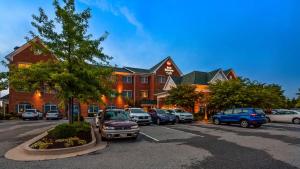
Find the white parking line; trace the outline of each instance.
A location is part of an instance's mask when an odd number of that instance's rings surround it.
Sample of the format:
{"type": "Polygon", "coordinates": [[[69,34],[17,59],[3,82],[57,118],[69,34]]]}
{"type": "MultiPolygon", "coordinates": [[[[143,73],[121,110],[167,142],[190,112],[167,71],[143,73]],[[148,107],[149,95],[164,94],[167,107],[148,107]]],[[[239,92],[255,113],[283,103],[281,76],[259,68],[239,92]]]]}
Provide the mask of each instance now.
{"type": "Polygon", "coordinates": [[[194,136],[203,137],[204,137],[204,136],[196,134],[194,134],[192,133],[179,130],[167,127],[161,126],[161,127],[171,130],[184,132],[194,136]]]}
{"type": "Polygon", "coordinates": [[[157,142],[159,142],[159,140],[146,134],[142,132],[139,133],[157,142]]]}

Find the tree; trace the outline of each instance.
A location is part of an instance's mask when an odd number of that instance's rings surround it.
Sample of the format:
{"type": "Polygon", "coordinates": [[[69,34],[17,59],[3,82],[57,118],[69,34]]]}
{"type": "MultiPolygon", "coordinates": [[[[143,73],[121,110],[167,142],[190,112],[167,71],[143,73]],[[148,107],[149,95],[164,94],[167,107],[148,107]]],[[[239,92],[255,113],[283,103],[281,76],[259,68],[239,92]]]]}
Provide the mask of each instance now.
{"type": "Polygon", "coordinates": [[[8,73],[6,72],[0,72],[0,91],[8,89],[8,78],[7,80],[8,76],[8,73]]]}
{"type": "Polygon", "coordinates": [[[298,97],[297,100],[297,104],[295,105],[296,107],[300,107],[300,88],[299,88],[297,93],[296,93],[298,97]]]}
{"type": "Polygon", "coordinates": [[[83,102],[87,102],[91,100],[96,100],[101,102],[101,95],[108,95],[111,91],[111,76],[112,70],[106,66],[111,58],[102,53],[101,43],[107,37],[107,33],[97,39],[93,39],[92,35],[87,33],[88,25],[88,21],[91,17],[90,9],[83,10],[82,12],[76,12],[74,0],[63,0],[64,6],[59,5],[58,0],[54,0],[53,5],[55,9],[55,18],[50,20],[41,7],[39,10],[39,16],[33,14],[32,26],[36,28],[36,32],[30,31],[31,38],[26,38],[32,46],[34,51],[40,52],[45,55],[51,55],[55,58],[45,62],[40,62],[33,64],[29,67],[25,68],[17,68],[14,64],[10,68],[9,82],[11,86],[16,89],[20,89],[30,91],[38,90],[43,91],[44,86],[57,91],[57,96],[63,103],[67,102],[69,107],[69,122],[73,123],[73,103],[75,98],[83,102]]]}
{"type": "Polygon", "coordinates": [[[209,102],[209,107],[213,109],[221,110],[229,108],[238,107],[256,107],[265,109],[280,108],[285,106],[285,101],[286,99],[282,92],[284,92],[279,85],[271,84],[269,85],[260,83],[256,81],[251,81],[248,79],[235,79],[237,80],[219,81],[208,86],[211,92],[211,96],[209,102]]]}
{"type": "Polygon", "coordinates": [[[196,87],[192,85],[178,85],[177,87],[173,87],[170,91],[169,89],[168,93],[169,94],[166,98],[166,104],[170,104],[174,105],[190,110],[192,110],[196,101],[198,101],[202,96],[202,94],[196,91],[196,87]]]}

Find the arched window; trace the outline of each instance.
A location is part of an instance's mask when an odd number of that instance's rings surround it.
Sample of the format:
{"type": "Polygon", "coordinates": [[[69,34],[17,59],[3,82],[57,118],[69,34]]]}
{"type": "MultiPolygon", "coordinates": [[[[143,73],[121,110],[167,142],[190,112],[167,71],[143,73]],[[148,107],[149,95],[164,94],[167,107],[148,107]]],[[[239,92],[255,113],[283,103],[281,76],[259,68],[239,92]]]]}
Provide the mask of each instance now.
{"type": "Polygon", "coordinates": [[[33,106],[29,103],[20,103],[16,105],[16,112],[18,113],[22,113],[27,109],[31,109],[32,107],[33,106]]]}
{"type": "Polygon", "coordinates": [[[46,113],[50,111],[57,111],[58,109],[56,104],[54,104],[48,103],[44,105],[44,113],[46,113]]]}

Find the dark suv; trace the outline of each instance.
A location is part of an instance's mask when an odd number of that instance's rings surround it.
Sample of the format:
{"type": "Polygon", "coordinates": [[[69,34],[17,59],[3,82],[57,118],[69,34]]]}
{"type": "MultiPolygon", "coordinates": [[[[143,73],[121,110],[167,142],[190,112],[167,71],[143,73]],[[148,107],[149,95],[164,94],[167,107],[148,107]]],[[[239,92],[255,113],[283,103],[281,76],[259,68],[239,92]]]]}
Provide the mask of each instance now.
{"type": "Polygon", "coordinates": [[[252,108],[235,108],[233,109],[227,109],[226,111],[218,113],[212,117],[214,124],[218,125],[222,123],[228,123],[226,124],[235,123],[240,124],[241,127],[245,128],[251,126],[249,125],[253,125],[255,127],[259,127],[263,124],[266,123],[266,117],[264,112],[262,109],[252,108]]]}

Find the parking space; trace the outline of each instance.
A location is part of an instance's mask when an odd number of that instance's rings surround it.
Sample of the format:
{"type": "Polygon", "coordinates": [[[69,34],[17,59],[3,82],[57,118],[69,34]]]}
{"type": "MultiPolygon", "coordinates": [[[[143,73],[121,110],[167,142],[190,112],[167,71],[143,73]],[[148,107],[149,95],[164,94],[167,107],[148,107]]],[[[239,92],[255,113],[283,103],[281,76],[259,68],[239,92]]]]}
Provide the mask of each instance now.
{"type": "Polygon", "coordinates": [[[8,149],[54,125],[64,121],[10,121],[7,126],[0,122],[1,145],[0,168],[28,168],[69,168],[73,169],[82,168],[96,169],[101,168],[152,168],[168,168],[172,169],[183,168],[224,168],[228,169],[264,168],[280,169],[285,168],[296,168],[300,166],[300,134],[299,125],[275,123],[269,123],[259,128],[242,128],[238,126],[218,125],[200,123],[168,125],[156,126],[158,125],[141,126],[141,133],[137,140],[125,139],[109,141],[108,147],[106,149],[82,156],[56,160],[29,162],[17,162],[5,159],[3,156],[8,149]]]}

